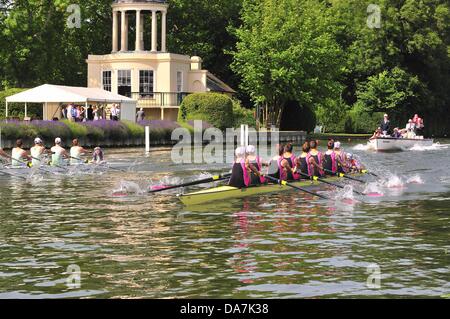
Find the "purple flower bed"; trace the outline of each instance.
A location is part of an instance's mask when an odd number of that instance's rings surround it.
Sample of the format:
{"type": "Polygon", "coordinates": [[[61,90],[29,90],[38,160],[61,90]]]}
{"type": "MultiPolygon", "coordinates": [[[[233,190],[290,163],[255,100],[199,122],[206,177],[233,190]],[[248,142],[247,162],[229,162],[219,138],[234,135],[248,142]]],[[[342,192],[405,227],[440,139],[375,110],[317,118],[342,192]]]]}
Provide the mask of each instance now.
{"type": "Polygon", "coordinates": [[[150,126],[150,128],[157,129],[164,129],[173,130],[177,128],[181,127],[178,123],[173,121],[155,120],[145,120],[143,121],[139,121],[138,124],[145,127],[146,126],[150,126]]]}

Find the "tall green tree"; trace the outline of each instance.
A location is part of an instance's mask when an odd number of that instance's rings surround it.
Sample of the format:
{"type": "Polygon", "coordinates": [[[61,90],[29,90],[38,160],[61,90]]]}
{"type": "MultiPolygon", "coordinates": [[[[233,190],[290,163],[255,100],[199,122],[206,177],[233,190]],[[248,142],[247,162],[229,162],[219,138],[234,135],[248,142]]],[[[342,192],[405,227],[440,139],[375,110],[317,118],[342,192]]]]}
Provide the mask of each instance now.
{"type": "Polygon", "coordinates": [[[328,98],[339,98],[341,87],[339,83],[341,68],[342,53],[330,31],[330,17],[327,13],[325,4],[317,1],[301,0],[245,0],[242,15],[243,25],[235,32],[238,38],[237,49],[234,53],[234,61],[232,67],[241,78],[241,89],[249,93],[253,101],[259,105],[263,105],[269,110],[270,118],[266,119],[269,123],[280,125],[281,116],[285,106],[289,101],[296,101],[302,106],[313,107],[324,102],[328,98]]]}

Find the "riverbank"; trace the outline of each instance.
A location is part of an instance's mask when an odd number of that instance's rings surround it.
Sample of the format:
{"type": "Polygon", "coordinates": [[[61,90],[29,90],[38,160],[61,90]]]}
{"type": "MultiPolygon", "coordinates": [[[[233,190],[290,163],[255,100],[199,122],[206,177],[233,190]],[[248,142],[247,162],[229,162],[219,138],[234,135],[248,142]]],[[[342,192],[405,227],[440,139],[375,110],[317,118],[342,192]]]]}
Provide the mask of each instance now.
{"type": "Polygon", "coordinates": [[[348,141],[359,140],[367,140],[373,135],[369,134],[357,134],[337,133],[321,133],[319,134],[315,133],[313,134],[308,134],[308,139],[328,140],[332,138],[336,140],[348,141]]]}

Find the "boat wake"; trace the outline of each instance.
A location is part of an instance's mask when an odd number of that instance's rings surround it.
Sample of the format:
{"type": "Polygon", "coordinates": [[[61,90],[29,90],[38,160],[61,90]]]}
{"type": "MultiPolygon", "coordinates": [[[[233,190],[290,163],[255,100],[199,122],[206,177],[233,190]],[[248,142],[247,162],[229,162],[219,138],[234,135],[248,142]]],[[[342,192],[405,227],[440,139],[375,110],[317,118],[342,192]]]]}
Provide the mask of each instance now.
{"type": "Polygon", "coordinates": [[[355,146],[352,149],[356,151],[365,151],[372,150],[372,146],[369,144],[359,144],[355,146]]]}
{"type": "Polygon", "coordinates": [[[408,150],[413,151],[421,151],[419,152],[428,151],[437,151],[447,149],[449,148],[450,144],[441,144],[438,142],[439,143],[435,143],[431,146],[425,146],[415,145],[411,148],[408,150]]]}

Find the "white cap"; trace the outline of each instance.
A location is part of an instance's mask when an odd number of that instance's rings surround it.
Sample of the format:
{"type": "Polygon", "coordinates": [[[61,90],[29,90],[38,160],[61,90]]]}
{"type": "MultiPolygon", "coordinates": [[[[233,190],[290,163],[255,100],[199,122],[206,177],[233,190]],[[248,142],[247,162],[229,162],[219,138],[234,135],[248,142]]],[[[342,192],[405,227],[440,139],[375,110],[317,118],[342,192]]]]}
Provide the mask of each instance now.
{"type": "Polygon", "coordinates": [[[337,142],[334,143],[334,149],[340,149],[341,145],[341,143],[337,141],[337,142]]]}
{"type": "Polygon", "coordinates": [[[55,139],[55,144],[61,144],[62,142],[61,137],[60,139],[59,137],[55,139]]]}
{"type": "Polygon", "coordinates": [[[39,138],[35,138],[34,143],[37,144],[43,144],[43,141],[38,137],[39,138]]]}
{"type": "Polygon", "coordinates": [[[246,153],[246,148],[242,146],[240,147],[238,147],[235,152],[236,157],[244,157],[246,153]]]}
{"type": "Polygon", "coordinates": [[[246,153],[252,155],[254,155],[256,152],[256,147],[252,145],[250,145],[246,147],[246,153]]]}

